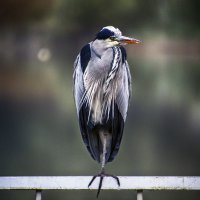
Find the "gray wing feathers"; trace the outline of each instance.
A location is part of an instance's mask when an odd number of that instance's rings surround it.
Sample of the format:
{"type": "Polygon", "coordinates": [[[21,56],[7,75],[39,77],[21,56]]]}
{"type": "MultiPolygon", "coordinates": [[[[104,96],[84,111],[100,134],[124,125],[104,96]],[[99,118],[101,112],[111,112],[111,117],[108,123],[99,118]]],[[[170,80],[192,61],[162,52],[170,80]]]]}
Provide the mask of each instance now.
{"type": "Polygon", "coordinates": [[[78,55],[76,60],[74,64],[74,72],[73,76],[74,84],[74,90],[73,93],[74,91],[75,102],[77,111],[77,115],[79,113],[81,105],[82,99],[84,95],[85,90],[84,88],[83,73],[81,67],[80,59],[80,55],[78,55]]]}
{"type": "Polygon", "coordinates": [[[116,102],[118,106],[118,108],[125,122],[127,114],[127,113],[129,102],[129,101],[131,94],[131,77],[128,64],[127,61],[123,64],[123,66],[121,72],[122,78],[118,84],[118,93],[116,97],[116,102]]]}

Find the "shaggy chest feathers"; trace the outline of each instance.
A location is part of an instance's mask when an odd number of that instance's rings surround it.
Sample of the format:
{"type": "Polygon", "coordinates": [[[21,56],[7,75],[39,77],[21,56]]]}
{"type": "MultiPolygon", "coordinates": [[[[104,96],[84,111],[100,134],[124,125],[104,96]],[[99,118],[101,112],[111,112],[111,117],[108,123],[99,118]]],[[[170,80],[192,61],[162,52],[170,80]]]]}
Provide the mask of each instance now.
{"type": "MultiPolygon", "coordinates": [[[[85,71],[83,80],[85,88],[87,92],[84,100],[89,107],[89,117],[93,122],[94,124],[98,123],[102,124],[104,119],[105,120],[109,118],[109,113],[112,112],[113,106],[118,94],[118,85],[123,81],[123,77],[119,74],[123,74],[120,71],[122,67],[121,56],[121,52],[119,47],[113,47],[108,50],[104,55],[98,57],[98,60],[95,60],[95,64],[93,60],[88,63],[88,67],[85,71]],[[105,60],[103,56],[111,58],[109,60],[105,60]],[[113,56],[105,56],[109,54],[113,56]]],[[[96,54],[96,52],[93,53],[96,54]]],[[[99,55],[94,55],[97,56],[99,55]]]]}

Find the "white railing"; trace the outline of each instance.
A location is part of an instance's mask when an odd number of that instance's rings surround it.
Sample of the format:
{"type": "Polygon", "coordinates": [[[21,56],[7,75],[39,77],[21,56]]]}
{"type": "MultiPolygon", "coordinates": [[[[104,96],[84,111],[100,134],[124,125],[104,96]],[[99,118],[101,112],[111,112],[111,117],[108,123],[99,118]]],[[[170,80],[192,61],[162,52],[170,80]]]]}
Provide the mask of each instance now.
{"type": "MultiPolygon", "coordinates": [[[[176,177],[174,176],[119,176],[120,184],[120,188],[114,179],[110,177],[104,177],[102,189],[109,190],[137,190],[137,200],[143,200],[143,190],[200,190],[200,176],[187,177],[181,176],[176,177]]],[[[42,190],[82,190],[88,189],[88,184],[92,177],[90,176],[24,176],[22,177],[0,177],[0,190],[20,189],[21,190],[36,190],[36,200],[42,200],[42,190]]],[[[97,177],[89,189],[93,190],[98,188],[99,180],[97,177]]]]}

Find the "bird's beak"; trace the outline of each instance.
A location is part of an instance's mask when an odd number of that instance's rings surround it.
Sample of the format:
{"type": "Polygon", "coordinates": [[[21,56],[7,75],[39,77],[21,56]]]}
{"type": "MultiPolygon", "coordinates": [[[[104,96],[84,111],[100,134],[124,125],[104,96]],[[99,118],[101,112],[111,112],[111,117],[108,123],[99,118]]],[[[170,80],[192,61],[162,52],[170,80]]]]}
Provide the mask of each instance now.
{"type": "Polygon", "coordinates": [[[141,42],[141,41],[137,39],[124,36],[120,36],[118,39],[118,40],[120,43],[125,45],[126,44],[140,44],[141,42]]]}

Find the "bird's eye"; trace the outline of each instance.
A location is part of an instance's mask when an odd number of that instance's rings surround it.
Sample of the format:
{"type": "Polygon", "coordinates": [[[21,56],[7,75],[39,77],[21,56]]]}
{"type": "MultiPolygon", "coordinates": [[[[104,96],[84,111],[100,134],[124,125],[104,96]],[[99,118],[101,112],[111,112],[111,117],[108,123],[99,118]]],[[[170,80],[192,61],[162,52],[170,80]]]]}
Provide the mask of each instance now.
{"type": "Polygon", "coordinates": [[[115,40],[117,38],[115,36],[111,36],[109,37],[111,40],[115,40]]]}

